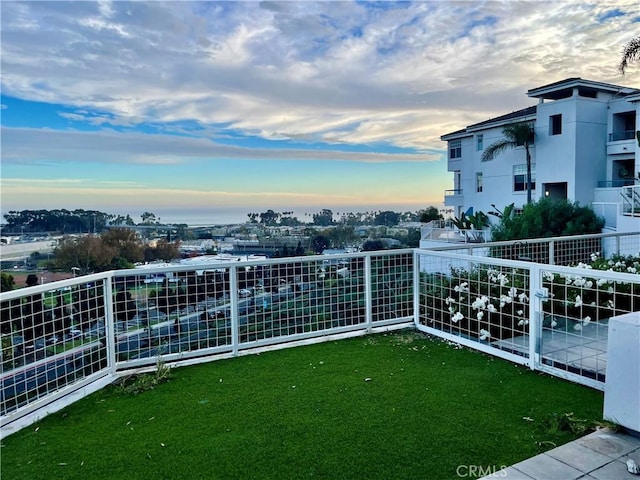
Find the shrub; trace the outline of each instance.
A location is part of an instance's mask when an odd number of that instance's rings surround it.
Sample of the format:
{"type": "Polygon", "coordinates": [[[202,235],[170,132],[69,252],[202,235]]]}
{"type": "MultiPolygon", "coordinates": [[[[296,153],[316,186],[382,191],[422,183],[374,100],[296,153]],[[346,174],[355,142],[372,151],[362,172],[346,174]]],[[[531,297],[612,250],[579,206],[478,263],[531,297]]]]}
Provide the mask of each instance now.
{"type": "Polygon", "coordinates": [[[555,200],[546,198],[525,206],[521,214],[516,216],[513,205],[508,206],[500,217],[500,222],[492,230],[492,241],[498,241],[553,237],[558,236],[600,233],[604,225],[604,220],[596,215],[590,208],[565,200],[555,200]]]}

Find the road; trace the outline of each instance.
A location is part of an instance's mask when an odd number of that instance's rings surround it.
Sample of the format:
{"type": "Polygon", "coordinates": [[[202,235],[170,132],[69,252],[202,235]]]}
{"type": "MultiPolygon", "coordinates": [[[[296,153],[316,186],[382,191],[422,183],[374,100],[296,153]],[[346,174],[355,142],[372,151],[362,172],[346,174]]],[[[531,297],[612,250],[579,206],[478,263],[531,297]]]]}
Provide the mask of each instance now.
{"type": "Polygon", "coordinates": [[[23,243],[17,243],[0,246],[0,261],[9,261],[13,260],[18,261],[22,260],[30,255],[34,252],[38,252],[42,254],[52,252],[56,244],[57,240],[48,240],[44,241],[39,241],[23,243]]]}

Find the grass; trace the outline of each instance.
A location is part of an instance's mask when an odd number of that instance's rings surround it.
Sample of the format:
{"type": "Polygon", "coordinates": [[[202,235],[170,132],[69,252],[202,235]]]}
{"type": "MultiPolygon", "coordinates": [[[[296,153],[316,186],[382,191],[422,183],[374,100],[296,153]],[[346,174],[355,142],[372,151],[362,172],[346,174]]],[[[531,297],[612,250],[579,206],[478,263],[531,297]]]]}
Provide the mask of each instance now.
{"type": "Polygon", "coordinates": [[[161,479],[299,479],[303,478],[346,479],[452,479],[459,465],[499,466],[512,464],[577,437],[571,429],[548,428],[549,419],[568,414],[590,422],[601,419],[603,395],[597,391],[531,371],[526,368],[410,332],[378,335],[277,351],[172,370],[171,380],[136,395],[126,395],[116,386],[101,391],[5,439],[0,450],[2,478],[21,479],[161,479]]]}

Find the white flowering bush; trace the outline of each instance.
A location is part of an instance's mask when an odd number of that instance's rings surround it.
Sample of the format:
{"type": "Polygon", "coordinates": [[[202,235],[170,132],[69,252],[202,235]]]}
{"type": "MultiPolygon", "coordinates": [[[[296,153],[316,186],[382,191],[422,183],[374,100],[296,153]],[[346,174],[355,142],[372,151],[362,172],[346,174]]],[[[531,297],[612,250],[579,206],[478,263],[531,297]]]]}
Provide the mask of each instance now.
{"type": "Polygon", "coordinates": [[[556,323],[560,320],[572,324],[573,330],[580,330],[592,322],[598,322],[628,312],[640,310],[640,283],[611,281],[589,275],[588,271],[600,270],[625,273],[640,274],[640,257],[616,255],[609,259],[604,259],[598,251],[590,255],[590,263],[579,262],[576,266],[585,270],[584,275],[566,275],[549,272],[543,273],[543,286],[547,288],[550,294],[550,300],[542,305],[547,314],[546,323],[556,323]]]}
{"type": "Polygon", "coordinates": [[[465,269],[452,269],[452,276],[441,276],[430,285],[431,289],[427,297],[426,313],[431,322],[440,328],[485,341],[514,337],[514,330],[525,331],[528,324],[528,277],[525,270],[508,267],[496,267],[492,268],[478,267],[469,271],[465,269]]]}
{"type": "MultiPolygon", "coordinates": [[[[529,318],[529,270],[507,267],[483,267],[469,269],[451,268],[451,275],[437,274],[430,275],[423,293],[426,302],[422,306],[422,312],[430,325],[443,330],[484,341],[491,341],[514,337],[528,332],[529,318]]],[[[608,260],[602,259],[598,252],[590,255],[591,263],[582,262],[576,265],[586,271],[581,275],[563,275],[549,271],[543,273],[543,286],[549,291],[549,299],[542,304],[545,314],[542,326],[549,328],[563,328],[579,331],[591,323],[598,322],[623,313],[640,310],[640,277],[638,282],[611,282],[588,274],[590,270],[605,270],[640,274],[640,257],[629,257],[615,256],[608,260]]]]}

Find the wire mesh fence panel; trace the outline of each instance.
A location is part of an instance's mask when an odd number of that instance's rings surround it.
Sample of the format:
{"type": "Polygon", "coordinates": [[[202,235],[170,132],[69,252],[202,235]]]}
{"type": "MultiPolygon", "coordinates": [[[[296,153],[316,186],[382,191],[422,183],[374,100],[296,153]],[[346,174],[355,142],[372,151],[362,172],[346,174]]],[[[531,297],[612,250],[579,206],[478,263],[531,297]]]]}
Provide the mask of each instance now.
{"type": "Polygon", "coordinates": [[[503,242],[491,242],[483,244],[471,244],[434,248],[438,251],[445,251],[455,254],[468,255],[538,263],[568,266],[575,266],[581,263],[588,263],[592,254],[599,251],[608,258],[614,255],[637,255],[640,251],[640,233],[623,233],[585,235],[539,239],[528,239],[503,242]]]}
{"type": "Polygon", "coordinates": [[[240,338],[241,343],[329,330],[334,328],[360,324],[365,321],[364,282],[363,258],[343,258],[331,256],[323,259],[300,260],[269,264],[256,272],[255,286],[249,286],[250,298],[238,301],[238,315],[240,338]]]}
{"type": "Polygon", "coordinates": [[[542,285],[548,290],[548,299],[543,302],[543,317],[540,347],[541,362],[554,368],[603,382],[605,378],[607,359],[608,331],[610,319],[620,315],[634,311],[640,311],[640,274],[640,258],[629,257],[606,260],[593,253],[593,261],[569,272],[550,268],[542,271],[542,285]]]}
{"type": "Polygon", "coordinates": [[[495,265],[483,262],[452,257],[437,256],[426,254],[420,254],[419,294],[419,324],[474,342],[528,358],[529,332],[529,291],[530,273],[528,268],[511,265],[495,265]]]}
{"type": "Polygon", "coordinates": [[[395,318],[414,316],[413,307],[414,259],[413,252],[405,253],[377,255],[371,258],[372,319],[373,323],[395,318]]]}
{"type": "Polygon", "coordinates": [[[104,368],[107,362],[105,314],[104,281],[97,281],[50,289],[51,286],[31,288],[29,294],[11,293],[10,298],[0,302],[0,320],[2,336],[0,383],[0,414],[5,414],[33,402],[104,368]]]}
{"type": "Polygon", "coordinates": [[[169,271],[141,274],[120,274],[113,280],[113,302],[116,358],[119,362],[149,358],[158,358],[165,355],[231,344],[230,313],[230,273],[228,268],[211,268],[213,269],[169,271]]]}

